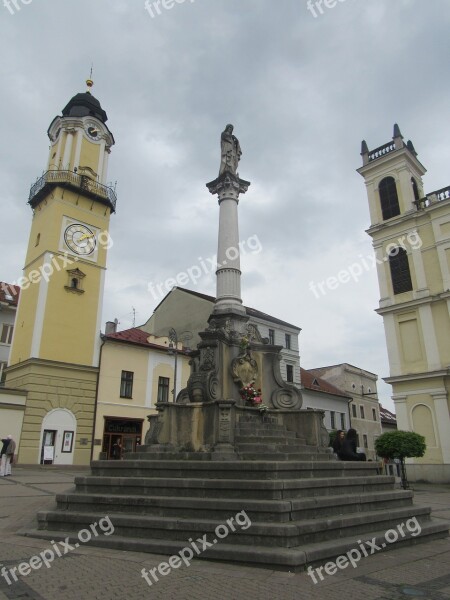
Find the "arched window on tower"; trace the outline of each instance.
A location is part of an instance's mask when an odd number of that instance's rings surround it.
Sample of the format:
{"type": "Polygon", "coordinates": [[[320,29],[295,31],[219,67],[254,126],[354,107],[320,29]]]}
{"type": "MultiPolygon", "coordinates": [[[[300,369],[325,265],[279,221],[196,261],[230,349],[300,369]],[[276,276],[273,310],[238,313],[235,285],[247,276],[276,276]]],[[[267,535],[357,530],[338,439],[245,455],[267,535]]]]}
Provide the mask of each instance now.
{"type": "Polygon", "coordinates": [[[396,184],[393,177],[386,177],[379,183],[379,192],[382,212],[383,220],[387,220],[400,214],[400,210],[396,184]]]}
{"type": "Polygon", "coordinates": [[[419,201],[420,198],[417,184],[416,180],[412,177],[411,178],[411,184],[413,189],[414,197],[415,201],[419,201]]]}
{"type": "Polygon", "coordinates": [[[83,288],[83,282],[86,275],[82,271],[78,269],[71,269],[67,270],[68,277],[67,281],[67,285],[64,286],[67,291],[76,293],[77,294],[84,294],[85,290],[83,288]]]}
{"type": "Polygon", "coordinates": [[[389,263],[390,267],[393,290],[394,295],[413,290],[408,257],[405,249],[397,247],[391,251],[389,255],[389,263]]]}

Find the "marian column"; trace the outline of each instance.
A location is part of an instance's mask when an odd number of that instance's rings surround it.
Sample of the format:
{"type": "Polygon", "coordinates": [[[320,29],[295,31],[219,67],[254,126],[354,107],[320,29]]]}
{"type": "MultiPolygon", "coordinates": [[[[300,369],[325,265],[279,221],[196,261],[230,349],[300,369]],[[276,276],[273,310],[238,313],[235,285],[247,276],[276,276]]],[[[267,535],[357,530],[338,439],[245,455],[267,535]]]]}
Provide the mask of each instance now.
{"type": "Polygon", "coordinates": [[[217,281],[216,300],[212,315],[231,314],[238,316],[245,316],[246,312],[242,304],[240,277],[241,279],[238,216],[239,194],[244,193],[248,190],[250,182],[240,179],[237,170],[240,157],[242,153],[238,139],[233,134],[233,125],[227,125],[221,136],[221,163],[218,178],[207,184],[210,193],[218,195],[218,202],[220,206],[217,263],[217,281]]]}

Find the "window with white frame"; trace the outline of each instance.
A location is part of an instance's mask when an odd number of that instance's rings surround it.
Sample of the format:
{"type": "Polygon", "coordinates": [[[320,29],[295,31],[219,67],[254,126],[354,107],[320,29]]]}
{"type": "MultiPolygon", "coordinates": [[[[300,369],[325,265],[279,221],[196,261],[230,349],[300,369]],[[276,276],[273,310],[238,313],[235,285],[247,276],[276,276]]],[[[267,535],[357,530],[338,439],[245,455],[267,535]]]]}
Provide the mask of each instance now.
{"type": "Polygon", "coordinates": [[[294,381],[293,374],[293,365],[287,364],[286,367],[286,374],[287,382],[292,382],[294,381]]]}
{"type": "Polygon", "coordinates": [[[3,323],[2,326],[0,337],[0,343],[7,344],[11,344],[13,335],[13,331],[14,327],[12,324],[7,324],[3,323]]]}
{"type": "Polygon", "coordinates": [[[289,334],[285,334],[285,345],[286,349],[291,349],[291,335],[289,334]]]}
{"type": "Polygon", "coordinates": [[[134,372],[124,371],[123,369],[121,377],[121,381],[120,396],[123,398],[127,398],[131,399],[132,397],[133,384],[134,372]]]}

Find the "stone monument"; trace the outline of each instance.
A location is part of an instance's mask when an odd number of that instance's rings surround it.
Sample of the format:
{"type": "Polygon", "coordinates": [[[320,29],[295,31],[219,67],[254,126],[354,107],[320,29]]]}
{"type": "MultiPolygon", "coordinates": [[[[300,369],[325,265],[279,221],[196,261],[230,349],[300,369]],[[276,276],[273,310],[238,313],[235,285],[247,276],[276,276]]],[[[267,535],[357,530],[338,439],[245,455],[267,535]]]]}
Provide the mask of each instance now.
{"type": "Polygon", "coordinates": [[[239,244],[238,209],[240,195],[247,192],[250,182],[240,178],[237,171],[242,152],[239,140],[233,134],[233,125],[229,124],[221,134],[221,161],[218,178],[206,184],[210,193],[218,196],[219,218],[216,282],[217,288],[215,304],[206,329],[199,333],[201,341],[191,359],[191,374],[186,388],[179,393],[176,403],[161,403],[157,404],[158,416],[150,417],[151,427],[145,443],[150,445],[192,452],[211,452],[214,459],[239,459],[234,442],[234,431],[238,422],[252,417],[269,418],[295,432],[309,444],[316,446],[328,446],[328,434],[322,422],[324,414],[320,411],[301,411],[302,399],[300,389],[282,380],[280,369],[281,347],[269,344],[269,340],[262,338],[257,327],[250,324],[241,296],[241,276],[239,244]]]}

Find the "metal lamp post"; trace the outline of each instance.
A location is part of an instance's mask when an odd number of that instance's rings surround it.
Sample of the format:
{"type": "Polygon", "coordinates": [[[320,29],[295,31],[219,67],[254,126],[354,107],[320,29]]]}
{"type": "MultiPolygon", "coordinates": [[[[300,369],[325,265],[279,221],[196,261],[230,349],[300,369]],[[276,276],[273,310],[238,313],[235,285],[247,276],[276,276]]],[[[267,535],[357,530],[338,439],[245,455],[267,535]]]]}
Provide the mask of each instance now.
{"type": "Polygon", "coordinates": [[[174,354],[175,359],[174,362],[174,383],[172,392],[173,394],[173,402],[176,403],[176,396],[177,374],[177,363],[178,351],[177,353],[178,347],[178,336],[176,330],[170,327],[168,336],[169,340],[169,355],[174,354]]]}
{"type": "Polygon", "coordinates": [[[171,327],[168,333],[169,344],[169,348],[168,355],[175,355],[174,370],[174,384],[172,392],[173,396],[173,402],[176,402],[177,392],[177,370],[178,348],[178,344],[180,340],[182,343],[182,353],[187,354],[190,350],[188,342],[194,337],[191,331],[183,331],[179,336],[175,329],[171,327]]]}

